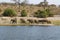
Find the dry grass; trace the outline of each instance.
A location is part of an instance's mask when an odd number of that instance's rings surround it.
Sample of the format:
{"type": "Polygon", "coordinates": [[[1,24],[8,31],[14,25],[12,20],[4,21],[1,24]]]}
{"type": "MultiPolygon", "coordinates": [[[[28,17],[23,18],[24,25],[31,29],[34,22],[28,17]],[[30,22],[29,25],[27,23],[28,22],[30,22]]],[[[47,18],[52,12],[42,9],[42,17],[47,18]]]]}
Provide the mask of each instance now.
{"type": "MultiPolygon", "coordinates": [[[[44,8],[43,7],[33,6],[25,5],[27,6],[20,6],[20,12],[19,11],[19,9],[17,5],[2,5],[4,4],[0,5],[0,11],[1,9],[0,14],[2,14],[6,8],[10,8],[15,10],[17,13],[17,14],[20,13],[22,10],[27,10],[25,11],[29,14],[27,15],[32,15],[34,13],[38,10],[44,10],[44,8]]],[[[52,7],[48,8],[50,9],[52,13],[59,13],[60,11],[59,12],[60,8],[52,7]]],[[[46,6],[46,8],[47,8],[47,7],[46,6]]]]}
{"type": "Polygon", "coordinates": [[[60,25],[60,20],[56,20],[51,22],[55,25],[60,25]]]}

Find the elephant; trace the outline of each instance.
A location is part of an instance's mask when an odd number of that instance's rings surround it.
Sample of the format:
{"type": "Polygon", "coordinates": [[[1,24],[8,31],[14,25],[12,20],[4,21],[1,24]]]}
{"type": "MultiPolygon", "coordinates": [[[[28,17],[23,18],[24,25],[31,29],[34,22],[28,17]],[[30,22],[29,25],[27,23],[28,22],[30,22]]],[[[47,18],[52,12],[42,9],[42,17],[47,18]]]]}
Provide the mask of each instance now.
{"type": "Polygon", "coordinates": [[[45,21],[47,23],[50,24],[51,24],[51,21],[47,20],[39,20],[37,21],[42,23],[43,25],[45,21]]]}
{"type": "Polygon", "coordinates": [[[23,19],[20,19],[21,23],[25,23],[27,22],[23,19]]]}
{"type": "Polygon", "coordinates": [[[16,19],[11,19],[12,24],[13,24],[17,23],[17,19],[15,18],[16,19]]]}
{"type": "Polygon", "coordinates": [[[26,20],[30,22],[28,23],[33,23],[33,20],[30,19],[26,20]]]}

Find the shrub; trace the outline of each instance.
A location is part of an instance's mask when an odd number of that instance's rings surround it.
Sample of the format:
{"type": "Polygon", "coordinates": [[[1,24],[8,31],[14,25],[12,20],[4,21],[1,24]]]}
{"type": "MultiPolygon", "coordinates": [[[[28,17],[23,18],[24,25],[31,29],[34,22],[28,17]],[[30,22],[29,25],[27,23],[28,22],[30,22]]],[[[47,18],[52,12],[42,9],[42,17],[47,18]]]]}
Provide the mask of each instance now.
{"type": "Polygon", "coordinates": [[[49,17],[53,17],[54,15],[55,14],[51,13],[49,9],[47,9],[43,11],[37,10],[39,11],[35,12],[34,17],[43,18],[49,17]]]}
{"type": "Polygon", "coordinates": [[[3,12],[3,16],[11,16],[9,17],[13,16],[16,16],[17,15],[15,11],[11,9],[7,8],[9,9],[7,9],[3,12]]]}
{"type": "Polygon", "coordinates": [[[40,18],[44,18],[48,17],[47,12],[45,11],[40,11],[39,15],[37,16],[40,18]]]}
{"type": "Polygon", "coordinates": [[[44,10],[47,12],[48,16],[49,17],[53,17],[54,15],[55,14],[51,13],[49,9],[44,10]]]}
{"type": "Polygon", "coordinates": [[[21,15],[21,17],[26,17],[27,15],[26,11],[24,10],[22,10],[21,15]]]}
{"type": "Polygon", "coordinates": [[[46,11],[42,11],[38,10],[39,11],[35,12],[34,16],[40,18],[46,18],[48,16],[46,11]]]}

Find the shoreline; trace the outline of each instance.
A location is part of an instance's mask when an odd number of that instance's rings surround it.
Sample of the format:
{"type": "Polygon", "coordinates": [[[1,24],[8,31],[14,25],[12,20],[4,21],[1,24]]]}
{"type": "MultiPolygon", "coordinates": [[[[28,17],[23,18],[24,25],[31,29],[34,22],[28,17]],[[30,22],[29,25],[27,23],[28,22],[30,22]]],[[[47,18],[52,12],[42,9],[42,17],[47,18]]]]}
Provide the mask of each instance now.
{"type": "Polygon", "coordinates": [[[48,26],[52,26],[54,24],[0,24],[0,26],[45,26],[43,25],[48,26]]]}
{"type": "Polygon", "coordinates": [[[50,25],[54,26],[52,25],[60,25],[60,19],[54,18],[55,17],[49,18],[41,18],[29,17],[0,17],[0,26],[39,26],[44,25],[42,26],[46,25],[50,26],[50,25]]]}

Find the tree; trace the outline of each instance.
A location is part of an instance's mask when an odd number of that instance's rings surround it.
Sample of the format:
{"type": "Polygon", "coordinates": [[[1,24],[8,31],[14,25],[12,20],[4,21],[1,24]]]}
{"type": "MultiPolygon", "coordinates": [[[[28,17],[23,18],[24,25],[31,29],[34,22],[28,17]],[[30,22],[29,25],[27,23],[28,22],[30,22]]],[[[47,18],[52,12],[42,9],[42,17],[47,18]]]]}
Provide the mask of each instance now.
{"type": "Polygon", "coordinates": [[[49,17],[48,16],[46,11],[45,11],[40,11],[38,17],[43,18],[49,17]]]}
{"type": "Polygon", "coordinates": [[[21,5],[25,6],[28,2],[27,0],[23,0],[25,1],[21,2],[21,5]]]}
{"type": "Polygon", "coordinates": [[[19,8],[18,12],[19,10],[20,12],[20,6],[21,0],[11,0],[15,2],[15,5],[16,3],[18,7],[19,5],[18,10],[19,8]]]}
{"type": "Polygon", "coordinates": [[[18,4],[20,4],[20,0],[11,0],[18,4]]]}
{"type": "Polygon", "coordinates": [[[42,11],[38,10],[35,14],[36,17],[41,18],[46,18],[48,16],[46,11],[42,11]]]}
{"type": "Polygon", "coordinates": [[[55,14],[51,13],[49,9],[44,10],[47,12],[48,16],[49,17],[53,17],[54,15],[55,14]]]}
{"type": "Polygon", "coordinates": [[[11,9],[6,9],[3,13],[2,15],[5,16],[11,16],[9,17],[13,16],[16,16],[17,15],[15,11],[11,9]]]}
{"type": "Polygon", "coordinates": [[[15,2],[15,5],[16,3],[19,7],[18,8],[19,13],[20,11],[20,5],[24,5],[25,8],[25,3],[26,5],[28,1],[26,0],[24,0],[22,3],[21,0],[11,0],[15,2]]]}
{"type": "Polygon", "coordinates": [[[26,11],[24,10],[22,10],[21,13],[21,17],[26,17],[27,15],[26,11]]]}
{"type": "Polygon", "coordinates": [[[47,9],[43,11],[37,10],[39,11],[35,12],[34,17],[44,18],[49,17],[53,17],[54,15],[55,14],[51,13],[49,9],[47,9]]]}

